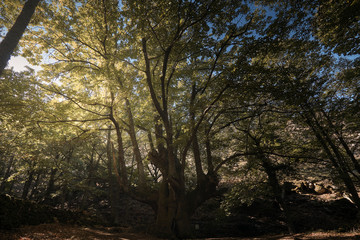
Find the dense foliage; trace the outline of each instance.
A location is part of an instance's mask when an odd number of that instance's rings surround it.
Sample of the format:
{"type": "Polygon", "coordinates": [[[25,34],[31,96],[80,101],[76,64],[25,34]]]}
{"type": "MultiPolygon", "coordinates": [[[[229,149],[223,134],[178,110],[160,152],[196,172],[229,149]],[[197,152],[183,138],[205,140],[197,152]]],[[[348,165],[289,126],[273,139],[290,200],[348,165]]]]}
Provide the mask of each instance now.
{"type": "MultiPolygon", "coordinates": [[[[0,88],[0,192],[67,209],[82,209],[106,207],[112,209],[112,222],[119,222],[118,204],[120,196],[125,194],[151,206],[156,214],[155,230],[158,234],[184,236],[192,233],[190,219],[198,207],[225,188],[237,185],[224,196],[228,196],[222,205],[230,215],[233,205],[248,202],[259,196],[274,198],[285,216],[289,231],[293,231],[289,208],[283,193],[287,181],[302,180],[320,181],[326,178],[349,193],[355,205],[360,208],[360,201],[357,191],[360,179],[359,150],[360,127],[359,83],[359,1],[346,1],[342,4],[331,1],[264,1],[212,0],[200,1],[174,0],[168,1],[104,0],[41,1],[19,46],[19,53],[35,65],[40,65],[42,70],[35,72],[31,69],[20,73],[7,68],[1,75],[0,88]],[[312,171],[302,171],[312,165],[312,171]]],[[[6,30],[19,14],[24,1],[9,1],[0,3],[0,28],[6,30]]]]}

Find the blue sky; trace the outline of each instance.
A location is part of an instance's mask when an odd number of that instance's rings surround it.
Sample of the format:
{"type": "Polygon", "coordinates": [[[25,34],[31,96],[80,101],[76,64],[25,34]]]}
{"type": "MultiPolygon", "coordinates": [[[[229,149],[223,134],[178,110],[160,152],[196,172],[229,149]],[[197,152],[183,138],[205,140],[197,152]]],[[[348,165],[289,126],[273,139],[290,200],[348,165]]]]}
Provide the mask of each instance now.
{"type": "Polygon", "coordinates": [[[26,70],[26,66],[28,66],[32,68],[36,71],[38,71],[42,68],[39,66],[34,66],[30,64],[29,63],[25,58],[20,56],[15,56],[17,57],[12,56],[8,63],[7,69],[13,67],[14,71],[18,71],[17,72],[26,70]]]}

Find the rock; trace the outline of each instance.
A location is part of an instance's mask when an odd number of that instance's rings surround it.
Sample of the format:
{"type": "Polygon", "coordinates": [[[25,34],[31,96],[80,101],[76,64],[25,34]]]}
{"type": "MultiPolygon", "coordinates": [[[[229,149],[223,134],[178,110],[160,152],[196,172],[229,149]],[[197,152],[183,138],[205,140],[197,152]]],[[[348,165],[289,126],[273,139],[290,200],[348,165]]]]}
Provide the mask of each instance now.
{"type": "Polygon", "coordinates": [[[315,185],[314,184],[310,182],[311,183],[305,182],[301,182],[300,187],[297,187],[296,190],[297,192],[307,194],[314,194],[316,193],[314,189],[315,189],[315,185]]]}
{"type": "Polygon", "coordinates": [[[315,184],[315,186],[314,190],[317,194],[321,195],[323,194],[330,193],[328,189],[326,188],[321,184],[315,184]]]}

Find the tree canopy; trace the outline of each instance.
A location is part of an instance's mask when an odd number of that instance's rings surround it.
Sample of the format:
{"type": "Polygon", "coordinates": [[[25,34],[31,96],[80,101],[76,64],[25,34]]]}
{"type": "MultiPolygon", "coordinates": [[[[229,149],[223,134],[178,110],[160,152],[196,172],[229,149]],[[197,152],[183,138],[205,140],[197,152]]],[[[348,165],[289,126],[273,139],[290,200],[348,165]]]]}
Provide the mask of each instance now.
{"type": "MultiPolygon", "coordinates": [[[[332,1],[265,1],[210,0],[202,1],[178,0],[164,1],[110,0],[42,1],[20,43],[21,54],[32,64],[41,65],[42,71],[15,72],[11,69],[4,70],[0,84],[0,142],[1,192],[64,208],[73,205],[85,210],[96,199],[108,199],[113,221],[117,222],[120,217],[116,211],[119,196],[125,194],[150,206],[156,214],[155,232],[161,235],[182,237],[189,236],[192,230],[190,220],[196,209],[230,183],[245,186],[250,173],[252,184],[266,182],[266,189],[284,211],[289,231],[294,231],[286,201],[281,190],[287,180],[307,178],[298,169],[312,162],[318,167],[327,162],[326,176],[345,187],[355,205],[360,208],[360,201],[357,191],[360,170],[359,159],[359,78],[358,55],[359,1],[346,1],[339,3],[332,1]]],[[[3,1],[0,10],[11,20],[10,10],[14,8],[13,1],[3,1]]],[[[243,203],[251,198],[252,191],[245,191],[245,195],[235,194],[243,203]]],[[[243,192],[246,187],[242,188],[235,191],[243,192]]]]}

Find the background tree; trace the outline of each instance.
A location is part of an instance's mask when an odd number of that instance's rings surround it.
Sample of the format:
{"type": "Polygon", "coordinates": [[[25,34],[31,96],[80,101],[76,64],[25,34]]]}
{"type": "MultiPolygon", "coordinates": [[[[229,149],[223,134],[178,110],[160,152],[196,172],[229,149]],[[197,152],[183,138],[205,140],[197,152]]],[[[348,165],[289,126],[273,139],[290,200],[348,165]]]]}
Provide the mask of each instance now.
{"type": "MultiPolygon", "coordinates": [[[[331,161],[350,192],[355,202],[358,202],[358,195],[355,187],[350,175],[352,170],[357,167],[358,163],[353,154],[349,149],[348,145],[340,135],[336,136],[336,126],[340,123],[334,123],[336,117],[326,123],[330,118],[326,117],[337,105],[336,101],[342,89],[333,86],[336,76],[329,70],[325,70],[333,67],[329,64],[332,62],[328,55],[319,56],[320,50],[315,42],[310,42],[304,44],[308,49],[308,53],[295,51],[293,56],[290,52],[291,47],[287,44],[285,56],[281,52],[277,52],[282,46],[271,48],[276,51],[275,55],[270,54],[266,56],[275,56],[278,60],[271,58],[271,60],[263,56],[260,61],[264,61],[266,67],[259,72],[265,73],[267,80],[272,74],[273,78],[267,83],[271,84],[261,87],[269,91],[273,91],[273,96],[285,104],[290,104],[304,120],[305,125],[312,129],[314,134],[321,145],[327,157],[331,161]],[[300,56],[305,53],[310,54],[305,57],[300,56]],[[316,48],[310,50],[311,45],[316,48]],[[309,62],[313,62],[311,66],[308,65],[309,62]],[[343,153],[347,152],[347,158],[343,153]],[[306,60],[306,64],[301,59],[306,60]],[[269,62],[271,66],[267,67],[269,62]]],[[[298,48],[300,47],[299,43],[290,41],[289,44],[293,44],[298,48]]],[[[342,94],[341,99],[345,99],[348,97],[342,94]]],[[[261,80],[263,85],[267,81],[261,80]]]]}
{"type": "Polygon", "coordinates": [[[359,36],[360,2],[356,0],[339,2],[327,1],[320,1],[316,10],[316,13],[314,17],[315,33],[318,38],[327,46],[331,48],[335,53],[349,55],[359,54],[359,36]]]}
{"type": "Polygon", "coordinates": [[[29,0],[25,3],[21,12],[13,25],[9,30],[5,37],[0,44],[0,76],[2,73],[7,64],[7,63],[11,56],[24,32],[30,21],[40,0],[29,0]]]}

